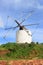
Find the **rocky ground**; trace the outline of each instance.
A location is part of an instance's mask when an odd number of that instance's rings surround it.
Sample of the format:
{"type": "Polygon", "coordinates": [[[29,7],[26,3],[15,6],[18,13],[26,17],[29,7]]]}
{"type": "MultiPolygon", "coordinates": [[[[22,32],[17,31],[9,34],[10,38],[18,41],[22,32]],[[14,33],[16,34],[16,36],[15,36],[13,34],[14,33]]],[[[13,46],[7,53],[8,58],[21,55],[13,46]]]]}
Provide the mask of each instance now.
{"type": "Polygon", "coordinates": [[[41,60],[12,60],[8,61],[4,60],[0,60],[0,65],[43,65],[43,59],[39,59],[41,60]]]}

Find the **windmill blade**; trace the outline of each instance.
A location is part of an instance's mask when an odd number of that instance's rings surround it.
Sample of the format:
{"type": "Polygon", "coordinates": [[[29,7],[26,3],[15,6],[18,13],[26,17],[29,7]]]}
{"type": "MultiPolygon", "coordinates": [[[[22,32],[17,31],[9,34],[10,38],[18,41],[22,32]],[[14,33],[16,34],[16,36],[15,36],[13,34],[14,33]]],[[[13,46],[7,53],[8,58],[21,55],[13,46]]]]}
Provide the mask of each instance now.
{"type": "Polygon", "coordinates": [[[27,21],[27,18],[29,18],[32,14],[34,11],[32,10],[28,15],[28,16],[27,15],[25,19],[22,20],[21,25],[26,19],[27,21]]]}
{"type": "Polygon", "coordinates": [[[20,25],[20,24],[17,20],[12,18],[13,17],[8,16],[7,18],[10,18],[18,24],[19,27],[20,25]]]}
{"type": "MultiPolygon", "coordinates": [[[[16,29],[18,27],[20,27],[21,22],[20,24],[17,20],[15,20],[12,18],[18,25],[14,27],[6,28],[4,29],[7,30],[12,29],[16,29]]],[[[9,19],[9,16],[8,17],[9,19]]]]}
{"type": "Polygon", "coordinates": [[[17,26],[21,26],[19,22],[17,20],[13,20],[19,25],[17,26]]]}
{"type": "Polygon", "coordinates": [[[39,23],[35,24],[31,24],[23,25],[24,26],[28,26],[39,25],[39,23]]]}
{"type": "Polygon", "coordinates": [[[9,34],[13,32],[13,30],[11,29],[7,29],[9,30],[5,30],[5,32],[3,36],[3,39],[7,41],[7,38],[10,37],[11,34],[9,34]]]}
{"type": "Polygon", "coordinates": [[[5,41],[8,34],[8,30],[5,34],[4,32],[3,38],[5,41]]]}
{"type": "Polygon", "coordinates": [[[19,26],[14,26],[16,27],[5,28],[5,30],[14,29],[15,29],[19,26]]]}

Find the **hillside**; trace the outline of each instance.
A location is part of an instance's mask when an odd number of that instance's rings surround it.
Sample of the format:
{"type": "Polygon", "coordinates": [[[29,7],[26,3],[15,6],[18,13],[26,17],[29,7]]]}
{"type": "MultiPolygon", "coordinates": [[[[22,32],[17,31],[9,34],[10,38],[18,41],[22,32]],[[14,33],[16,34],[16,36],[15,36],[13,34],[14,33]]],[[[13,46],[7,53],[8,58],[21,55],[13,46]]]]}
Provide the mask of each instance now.
{"type": "Polygon", "coordinates": [[[24,44],[20,44],[12,43],[8,43],[0,45],[0,60],[13,60],[17,59],[15,60],[20,59],[43,59],[43,43],[40,44],[32,42],[31,44],[26,43],[24,44]]]}

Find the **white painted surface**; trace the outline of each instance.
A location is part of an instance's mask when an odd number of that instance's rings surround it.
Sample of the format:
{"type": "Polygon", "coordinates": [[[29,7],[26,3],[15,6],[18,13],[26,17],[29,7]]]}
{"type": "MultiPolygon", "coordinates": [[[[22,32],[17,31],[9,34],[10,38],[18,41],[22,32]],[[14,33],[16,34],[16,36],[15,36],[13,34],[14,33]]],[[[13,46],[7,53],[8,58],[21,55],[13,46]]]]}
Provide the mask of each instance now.
{"type": "Polygon", "coordinates": [[[30,30],[18,30],[16,33],[16,42],[19,43],[27,43],[25,42],[30,43],[32,42],[32,35],[30,30]]]}

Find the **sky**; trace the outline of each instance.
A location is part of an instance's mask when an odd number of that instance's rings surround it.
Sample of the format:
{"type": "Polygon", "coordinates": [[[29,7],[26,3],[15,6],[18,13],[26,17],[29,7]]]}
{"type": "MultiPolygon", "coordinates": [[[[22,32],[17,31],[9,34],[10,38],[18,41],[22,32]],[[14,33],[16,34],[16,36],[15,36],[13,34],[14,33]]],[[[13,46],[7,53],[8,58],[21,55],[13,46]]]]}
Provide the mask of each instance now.
{"type": "Polygon", "coordinates": [[[17,25],[14,20],[17,19],[15,20],[19,21],[19,23],[23,21],[27,16],[31,14],[31,11],[33,11],[32,15],[27,18],[22,24],[22,25],[26,24],[30,24],[37,23],[35,24],[39,23],[39,25],[34,26],[30,26],[26,27],[26,28],[31,30],[32,34],[32,39],[35,43],[36,42],[42,43],[43,41],[43,0],[0,0],[0,44],[6,43],[9,42],[16,42],[16,32],[18,29],[18,28],[14,30],[13,29],[7,30],[5,30],[5,28],[14,27],[17,25]],[[8,17],[9,15],[9,19],[8,17]],[[5,37],[7,38],[4,38],[5,37]]]}

